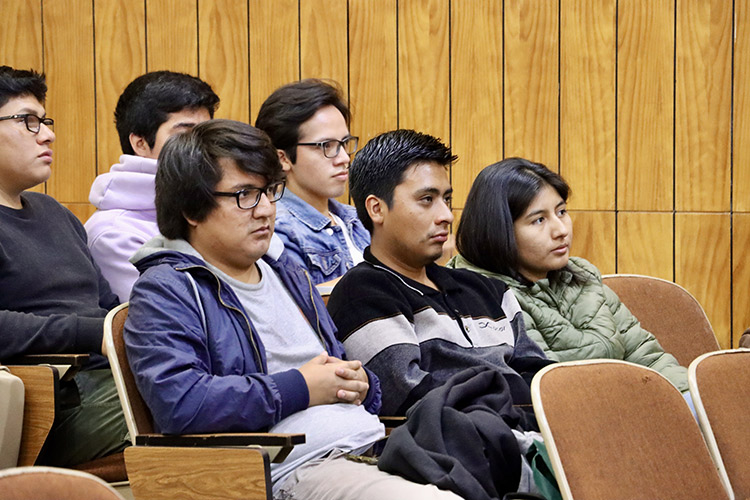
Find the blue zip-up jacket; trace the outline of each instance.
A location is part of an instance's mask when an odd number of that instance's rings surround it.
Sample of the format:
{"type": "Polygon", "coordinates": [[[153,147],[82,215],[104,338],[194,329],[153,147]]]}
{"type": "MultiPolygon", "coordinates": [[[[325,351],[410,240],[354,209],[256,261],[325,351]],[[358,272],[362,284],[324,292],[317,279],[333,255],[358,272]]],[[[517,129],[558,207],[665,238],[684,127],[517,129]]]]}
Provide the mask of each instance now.
{"type": "MultiPolygon", "coordinates": [[[[278,203],[275,230],[282,240],[287,254],[296,263],[308,271],[314,284],[319,284],[340,277],[354,265],[345,240],[342,227],[332,225],[331,220],[287,189],[278,203]]],[[[358,218],[354,207],[340,203],[335,200],[329,200],[329,210],[343,221],[354,245],[362,252],[370,243],[370,235],[358,218]]]]}
{"type": "MultiPolygon", "coordinates": [[[[292,414],[308,407],[309,395],[305,380],[297,368],[273,374],[268,373],[263,343],[231,287],[224,282],[199,258],[166,248],[170,241],[156,236],[133,257],[141,274],[133,289],[124,334],[127,355],[139,390],[152,413],[157,432],[168,433],[253,432],[265,430],[292,414]],[[191,282],[187,274],[193,277],[196,287],[191,282]],[[201,303],[196,302],[196,291],[201,303]]],[[[330,355],[346,360],[342,344],[335,339],[336,330],[322,300],[304,271],[292,263],[282,254],[277,261],[267,256],[263,258],[273,268],[308,321],[320,337],[330,355]]],[[[381,403],[380,385],[376,376],[368,370],[370,388],[363,405],[369,413],[377,414],[381,403]]]]}

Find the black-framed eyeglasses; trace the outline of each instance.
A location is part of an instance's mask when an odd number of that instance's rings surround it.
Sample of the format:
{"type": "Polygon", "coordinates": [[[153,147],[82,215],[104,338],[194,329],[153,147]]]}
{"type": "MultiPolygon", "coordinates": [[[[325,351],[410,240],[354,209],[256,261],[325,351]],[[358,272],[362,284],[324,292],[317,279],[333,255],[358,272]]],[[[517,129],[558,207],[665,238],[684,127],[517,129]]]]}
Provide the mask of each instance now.
{"type": "Polygon", "coordinates": [[[301,143],[297,143],[298,146],[315,146],[320,148],[326,158],[335,158],[339,153],[342,146],[348,155],[352,155],[357,150],[359,137],[351,136],[341,141],[334,139],[319,142],[301,143]]]}
{"type": "Polygon", "coordinates": [[[237,205],[240,209],[247,210],[252,209],[257,206],[261,198],[261,194],[265,193],[269,201],[274,203],[283,197],[285,186],[285,180],[272,183],[262,188],[251,187],[242,189],[235,192],[213,192],[213,196],[235,197],[237,205]]]}
{"type": "Polygon", "coordinates": [[[30,113],[18,114],[0,117],[0,121],[15,119],[23,119],[26,127],[29,132],[36,134],[40,132],[41,124],[43,124],[50,128],[54,125],[54,120],[48,117],[42,118],[30,113]]]}

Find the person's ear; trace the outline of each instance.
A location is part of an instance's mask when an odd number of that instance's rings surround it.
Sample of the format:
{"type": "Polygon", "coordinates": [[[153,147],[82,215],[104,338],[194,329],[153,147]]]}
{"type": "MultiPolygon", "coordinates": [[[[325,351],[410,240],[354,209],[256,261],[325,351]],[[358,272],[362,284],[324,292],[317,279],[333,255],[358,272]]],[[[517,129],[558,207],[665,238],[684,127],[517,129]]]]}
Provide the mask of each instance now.
{"type": "Polygon", "coordinates": [[[183,217],[187,222],[190,227],[189,229],[195,229],[198,225],[198,221],[194,219],[188,217],[183,213],[182,215],[183,217]]]}
{"type": "Polygon", "coordinates": [[[368,195],[365,201],[365,208],[372,221],[374,226],[382,225],[388,210],[388,207],[385,201],[373,195],[368,195]]]}
{"type": "Polygon", "coordinates": [[[277,152],[284,172],[287,173],[291,170],[292,164],[292,163],[289,159],[285,151],[281,149],[277,149],[277,152]]]}
{"type": "Polygon", "coordinates": [[[129,136],[129,140],[130,144],[134,151],[136,156],[148,158],[152,158],[152,149],[149,145],[147,141],[144,137],[131,133],[129,136]]]}

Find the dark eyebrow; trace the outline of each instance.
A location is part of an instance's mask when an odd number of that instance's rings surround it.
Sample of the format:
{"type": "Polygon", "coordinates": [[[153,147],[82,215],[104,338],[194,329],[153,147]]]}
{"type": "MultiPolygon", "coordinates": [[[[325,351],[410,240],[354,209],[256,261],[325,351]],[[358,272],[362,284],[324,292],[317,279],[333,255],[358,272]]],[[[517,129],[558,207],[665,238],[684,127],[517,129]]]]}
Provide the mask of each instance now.
{"type": "MultiPolygon", "coordinates": [[[[436,195],[440,195],[441,191],[437,188],[433,187],[426,187],[416,191],[416,195],[419,196],[426,194],[436,195]]],[[[451,187],[442,194],[445,195],[449,195],[453,193],[453,188],[451,187]]]]}
{"type": "MultiPolygon", "coordinates": [[[[544,213],[546,211],[542,209],[543,210],[537,210],[526,215],[524,218],[531,218],[544,213]]],[[[566,201],[562,199],[562,201],[558,203],[555,207],[555,209],[566,205],[566,201]]]]}
{"type": "Polygon", "coordinates": [[[42,114],[42,116],[37,115],[35,110],[32,109],[27,107],[23,107],[19,112],[13,114],[29,114],[34,115],[42,119],[46,117],[46,112],[42,114]]]}

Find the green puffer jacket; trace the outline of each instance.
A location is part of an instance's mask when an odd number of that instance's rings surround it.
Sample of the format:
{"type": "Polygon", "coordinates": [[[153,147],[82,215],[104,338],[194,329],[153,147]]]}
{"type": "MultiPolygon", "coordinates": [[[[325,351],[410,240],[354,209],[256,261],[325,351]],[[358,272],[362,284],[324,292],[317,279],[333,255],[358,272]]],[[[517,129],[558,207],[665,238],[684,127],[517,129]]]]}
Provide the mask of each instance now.
{"type": "Polygon", "coordinates": [[[602,283],[601,275],[597,268],[583,258],[571,257],[568,266],[572,273],[566,270],[557,274],[552,282],[547,279],[540,280],[529,287],[507,276],[489,272],[475,266],[459,255],[450,260],[447,267],[468,269],[505,282],[512,288],[522,308],[527,334],[540,345],[549,358],[558,361],[566,361],[601,358],[618,359],[640,364],[656,370],[667,378],[681,391],[688,391],[687,369],[681,366],[673,356],[665,352],[651,333],[645,330],[613,291],[602,283]],[[574,280],[573,272],[580,279],[574,280]]]}

